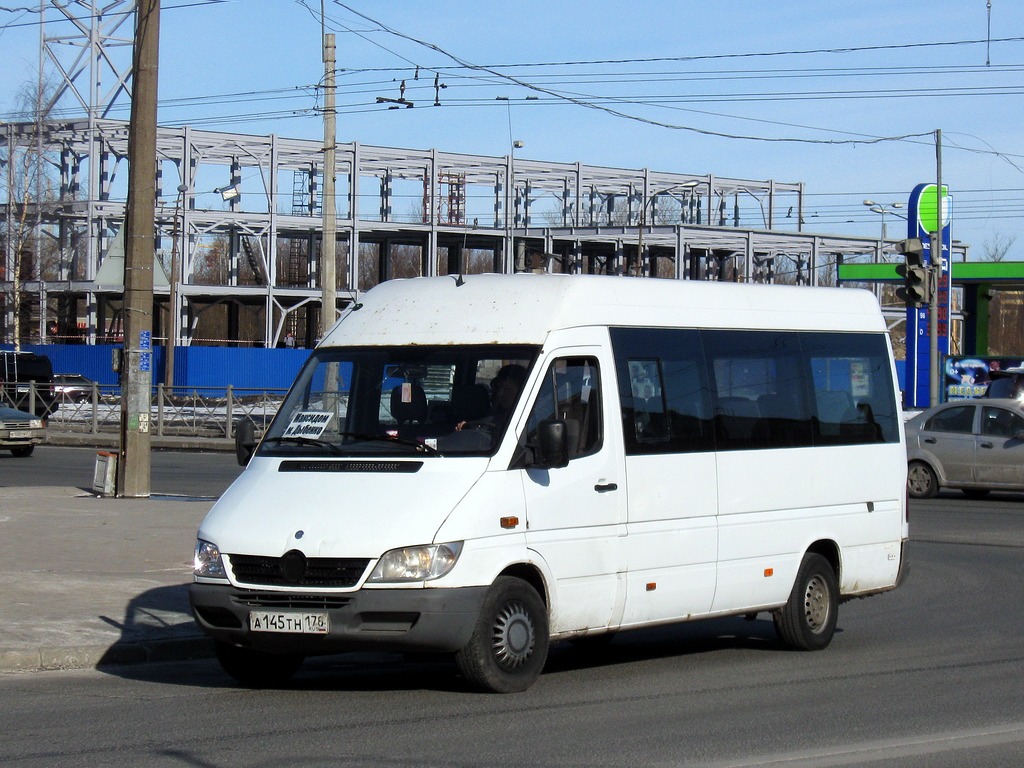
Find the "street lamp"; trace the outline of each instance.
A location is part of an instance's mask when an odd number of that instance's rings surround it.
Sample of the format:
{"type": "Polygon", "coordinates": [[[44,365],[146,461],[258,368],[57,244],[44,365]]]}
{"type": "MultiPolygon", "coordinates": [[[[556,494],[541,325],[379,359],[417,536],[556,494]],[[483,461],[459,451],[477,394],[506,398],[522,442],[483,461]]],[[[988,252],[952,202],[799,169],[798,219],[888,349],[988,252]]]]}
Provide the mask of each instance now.
{"type": "Polygon", "coordinates": [[[513,208],[515,201],[515,150],[523,148],[525,143],[521,140],[515,140],[512,136],[512,129],[510,100],[508,96],[498,96],[494,99],[506,102],[510,151],[508,160],[505,207],[506,240],[508,248],[508,256],[513,271],[526,271],[525,258],[525,249],[523,259],[519,259],[515,249],[514,227],[516,222],[512,221],[513,208]]]}
{"type": "Polygon", "coordinates": [[[241,194],[240,185],[236,182],[226,187],[220,188],[215,188],[214,192],[220,194],[223,201],[230,202],[238,198],[241,194]]]}
{"type": "Polygon", "coordinates": [[[868,199],[863,201],[863,205],[867,206],[871,212],[877,213],[881,215],[881,240],[887,240],[887,232],[885,220],[886,213],[892,214],[901,218],[905,218],[894,209],[904,208],[904,203],[896,202],[890,203],[887,207],[872,200],[868,199]]]}

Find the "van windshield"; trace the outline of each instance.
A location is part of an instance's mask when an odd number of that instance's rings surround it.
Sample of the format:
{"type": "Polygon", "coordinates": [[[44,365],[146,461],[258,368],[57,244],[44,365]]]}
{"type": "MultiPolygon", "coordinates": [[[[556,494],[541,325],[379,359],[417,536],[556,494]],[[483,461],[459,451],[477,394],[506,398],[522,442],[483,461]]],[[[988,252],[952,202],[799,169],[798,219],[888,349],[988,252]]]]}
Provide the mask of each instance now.
{"type": "Polygon", "coordinates": [[[323,348],[315,350],[300,373],[261,444],[258,454],[278,456],[387,455],[403,454],[438,455],[491,455],[497,449],[539,350],[537,346],[483,345],[479,346],[436,346],[323,348]]]}

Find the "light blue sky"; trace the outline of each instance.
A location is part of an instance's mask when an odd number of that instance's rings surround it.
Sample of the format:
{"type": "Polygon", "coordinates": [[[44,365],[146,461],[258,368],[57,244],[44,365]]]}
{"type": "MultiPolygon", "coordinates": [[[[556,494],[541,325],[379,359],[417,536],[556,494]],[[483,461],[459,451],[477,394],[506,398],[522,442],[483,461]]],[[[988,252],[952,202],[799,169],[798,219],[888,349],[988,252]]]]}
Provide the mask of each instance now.
{"type": "MultiPolygon", "coordinates": [[[[516,157],[555,161],[806,183],[808,231],[878,237],[881,221],[861,201],[905,202],[915,183],[935,180],[936,160],[933,137],[858,144],[831,143],[943,131],[942,175],[954,194],[954,238],[971,244],[971,257],[978,260],[997,239],[1015,238],[1007,258],[1024,261],[1024,2],[991,0],[991,45],[986,0],[862,0],[852,3],[740,0],[593,3],[520,0],[514,3],[400,0],[387,3],[346,0],[346,7],[327,0],[327,29],[338,34],[338,140],[504,156],[511,137],[525,144],[516,157]],[[414,109],[386,110],[375,97],[398,98],[402,79],[414,109]],[[446,86],[434,108],[434,73],[446,86]],[[803,140],[798,142],[739,139],[732,136],[803,140]]],[[[161,122],[231,131],[301,137],[323,137],[315,85],[322,78],[320,0],[163,0],[160,72],[161,122]]],[[[0,11],[0,119],[10,119],[16,87],[35,76],[39,55],[38,14],[0,11]]],[[[900,236],[906,224],[891,214],[885,218],[890,237],[900,236]]]]}

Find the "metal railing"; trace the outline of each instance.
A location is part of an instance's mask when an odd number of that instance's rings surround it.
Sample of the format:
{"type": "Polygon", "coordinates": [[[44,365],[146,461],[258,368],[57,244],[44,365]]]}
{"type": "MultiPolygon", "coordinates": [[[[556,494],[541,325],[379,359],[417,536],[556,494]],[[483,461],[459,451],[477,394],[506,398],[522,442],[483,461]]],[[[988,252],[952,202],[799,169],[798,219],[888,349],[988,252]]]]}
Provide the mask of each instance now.
{"type": "MultiPolygon", "coordinates": [[[[161,384],[152,388],[150,416],[151,433],[160,437],[167,436],[233,438],[236,424],[243,419],[250,419],[255,423],[258,433],[263,431],[275,415],[287,390],[238,389],[231,386],[211,388],[169,388],[161,384]]],[[[31,382],[26,393],[25,385],[4,384],[0,390],[0,404],[35,413],[36,405],[53,400],[54,407],[48,417],[49,427],[65,431],[92,434],[119,432],[121,416],[121,392],[119,386],[93,384],[91,390],[78,390],[75,394],[50,393],[50,386],[31,382]]]]}

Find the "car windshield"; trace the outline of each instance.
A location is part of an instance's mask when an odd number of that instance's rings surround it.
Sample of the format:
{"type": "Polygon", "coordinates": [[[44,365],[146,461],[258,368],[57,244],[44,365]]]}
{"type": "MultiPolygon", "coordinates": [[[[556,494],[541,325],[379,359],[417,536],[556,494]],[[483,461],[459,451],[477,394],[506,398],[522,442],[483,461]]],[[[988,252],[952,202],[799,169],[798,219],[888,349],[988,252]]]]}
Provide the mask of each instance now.
{"type": "Polygon", "coordinates": [[[305,365],[261,443],[259,455],[317,456],[418,454],[423,455],[492,455],[499,444],[539,349],[532,346],[488,345],[480,346],[440,346],[321,348],[315,351],[305,365]]]}

